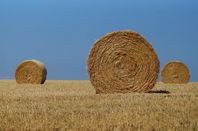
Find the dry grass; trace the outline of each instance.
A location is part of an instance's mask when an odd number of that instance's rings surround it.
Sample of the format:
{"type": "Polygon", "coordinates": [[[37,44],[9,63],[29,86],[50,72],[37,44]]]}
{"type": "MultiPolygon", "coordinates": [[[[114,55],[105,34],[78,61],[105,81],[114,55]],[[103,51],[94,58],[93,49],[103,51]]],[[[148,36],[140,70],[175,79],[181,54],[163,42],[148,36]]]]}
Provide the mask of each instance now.
{"type": "Polygon", "coordinates": [[[136,93],[127,94],[95,95],[95,90],[88,81],[46,81],[46,84],[42,85],[18,85],[13,81],[6,81],[2,80],[0,83],[0,130],[124,130],[166,130],[194,130],[194,131],[198,130],[198,83],[190,83],[186,85],[167,85],[160,83],[157,84],[155,90],[165,90],[170,92],[170,94],[162,93],[164,92],[158,93],[157,92],[140,94],[136,93]]]}

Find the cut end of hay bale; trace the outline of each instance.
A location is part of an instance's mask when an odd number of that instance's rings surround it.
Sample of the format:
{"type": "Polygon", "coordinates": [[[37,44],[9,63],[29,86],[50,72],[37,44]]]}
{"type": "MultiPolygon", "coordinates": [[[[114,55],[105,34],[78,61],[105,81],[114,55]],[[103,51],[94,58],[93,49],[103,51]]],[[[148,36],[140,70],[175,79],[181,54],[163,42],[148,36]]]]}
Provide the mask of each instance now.
{"type": "Polygon", "coordinates": [[[159,60],[157,55],[151,45],[147,41],[147,40],[137,33],[132,31],[119,31],[117,32],[113,32],[106,35],[101,38],[97,41],[95,43],[93,47],[90,52],[87,63],[87,69],[89,74],[90,80],[95,89],[97,94],[102,93],[118,93],[141,92],[147,92],[154,87],[158,76],[159,68],[159,60]]]}
{"type": "Polygon", "coordinates": [[[17,83],[20,84],[44,84],[45,80],[46,80],[47,72],[47,71],[44,64],[41,62],[37,60],[27,60],[18,65],[15,73],[15,78],[17,83]]]}
{"type": "Polygon", "coordinates": [[[183,63],[179,61],[172,61],[170,62],[164,66],[164,68],[162,70],[161,74],[162,80],[164,83],[177,84],[184,84],[188,83],[190,79],[190,75],[188,67],[183,63]]]}

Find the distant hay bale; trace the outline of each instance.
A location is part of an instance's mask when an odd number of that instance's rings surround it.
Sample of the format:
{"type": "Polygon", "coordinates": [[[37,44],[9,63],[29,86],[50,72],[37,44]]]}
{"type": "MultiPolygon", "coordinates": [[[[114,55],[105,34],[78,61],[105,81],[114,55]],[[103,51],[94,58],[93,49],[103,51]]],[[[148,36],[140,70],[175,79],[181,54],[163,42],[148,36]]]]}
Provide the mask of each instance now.
{"type": "Polygon", "coordinates": [[[90,80],[95,89],[97,94],[100,93],[120,93],[141,92],[147,92],[154,87],[158,76],[159,68],[159,60],[157,55],[152,47],[145,38],[144,38],[139,34],[135,32],[129,31],[119,31],[117,32],[113,32],[108,34],[104,36],[96,42],[90,52],[87,62],[87,68],[89,75],[90,80]]]}
{"type": "Polygon", "coordinates": [[[164,66],[164,67],[161,73],[162,81],[165,83],[179,84],[183,84],[188,83],[190,79],[190,75],[188,67],[183,63],[179,61],[172,61],[170,62],[164,66]]]}
{"type": "Polygon", "coordinates": [[[44,83],[46,79],[47,71],[44,64],[37,60],[28,60],[26,61],[25,61],[18,65],[15,73],[15,78],[17,83],[20,84],[44,84],[44,83]]]}

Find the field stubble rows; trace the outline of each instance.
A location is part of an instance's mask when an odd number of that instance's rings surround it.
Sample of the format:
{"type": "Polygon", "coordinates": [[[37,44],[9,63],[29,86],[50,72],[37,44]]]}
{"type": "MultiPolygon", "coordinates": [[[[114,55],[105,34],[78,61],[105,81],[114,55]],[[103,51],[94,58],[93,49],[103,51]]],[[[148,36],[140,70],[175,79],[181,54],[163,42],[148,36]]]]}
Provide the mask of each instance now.
{"type": "Polygon", "coordinates": [[[158,83],[153,90],[162,90],[162,92],[143,93],[113,94],[108,94],[96,95],[94,90],[89,81],[48,81],[43,85],[18,85],[15,81],[1,80],[0,83],[0,130],[186,130],[198,130],[198,83],[191,83],[184,85],[178,85],[158,83]]]}

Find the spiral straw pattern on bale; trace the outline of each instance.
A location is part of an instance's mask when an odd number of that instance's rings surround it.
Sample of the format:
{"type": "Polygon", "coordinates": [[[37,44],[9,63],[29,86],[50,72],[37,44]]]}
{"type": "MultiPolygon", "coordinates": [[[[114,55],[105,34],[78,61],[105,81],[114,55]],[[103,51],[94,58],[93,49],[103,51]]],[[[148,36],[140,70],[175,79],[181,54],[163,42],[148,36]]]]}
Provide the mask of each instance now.
{"type": "Polygon", "coordinates": [[[154,87],[158,76],[159,68],[159,60],[157,55],[151,45],[139,34],[135,32],[129,31],[119,31],[117,32],[113,32],[108,34],[104,36],[96,42],[90,52],[87,63],[87,69],[89,74],[90,80],[95,89],[97,94],[100,93],[118,93],[141,92],[147,92],[154,87]]]}
{"type": "Polygon", "coordinates": [[[162,80],[164,83],[179,84],[183,84],[188,83],[190,79],[190,75],[188,67],[183,63],[179,61],[172,61],[170,62],[164,66],[164,67],[161,73],[162,80]]]}
{"type": "Polygon", "coordinates": [[[15,78],[17,83],[20,84],[44,84],[45,80],[46,80],[47,72],[47,71],[44,64],[37,60],[29,60],[25,61],[18,65],[15,73],[15,78]]]}

